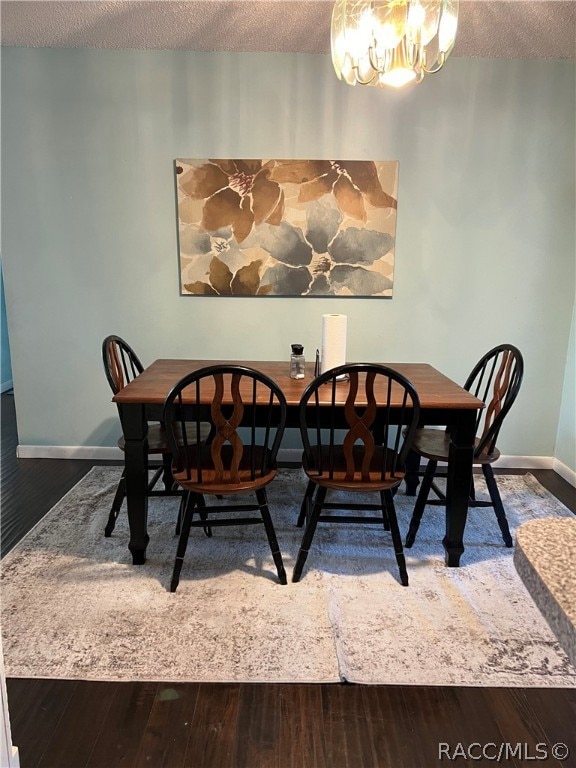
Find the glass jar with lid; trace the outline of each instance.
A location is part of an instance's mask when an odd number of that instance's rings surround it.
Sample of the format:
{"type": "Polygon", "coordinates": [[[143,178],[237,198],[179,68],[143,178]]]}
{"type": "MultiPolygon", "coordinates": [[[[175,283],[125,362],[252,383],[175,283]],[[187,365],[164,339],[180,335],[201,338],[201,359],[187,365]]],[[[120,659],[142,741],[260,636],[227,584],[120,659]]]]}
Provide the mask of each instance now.
{"type": "Polygon", "coordinates": [[[294,379],[302,379],[305,375],[305,366],[304,349],[302,345],[298,344],[291,344],[290,369],[290,377],[294,379]]]}

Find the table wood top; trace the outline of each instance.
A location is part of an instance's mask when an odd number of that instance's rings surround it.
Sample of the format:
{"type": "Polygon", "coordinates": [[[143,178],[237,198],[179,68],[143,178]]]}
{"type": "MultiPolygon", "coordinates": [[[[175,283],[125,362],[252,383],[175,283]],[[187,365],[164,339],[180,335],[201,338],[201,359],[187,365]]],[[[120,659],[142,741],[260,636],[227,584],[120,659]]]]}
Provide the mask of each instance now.
{"type": "MultiPolygon", "coordinates": [[[[313,364],[307,363],[307,373],[304,379],[296,380],[289,377],[289,361],[202,360],[178,359],[159,359],[155,361],[123,389],[113,397],[113,401],[119,404],[162,404],[172,387],[187,374],[206,366],[217,364],[235,364],[253,368],[262,372],[274,380],[282,390],[289,406],[297,406],[304,390],[313,378],[313,364]]],[[[389,367],[402,374],[412,382],[419,396],[422,409],[452,409],[477,410],[484,407],[484,403],[430,365],[425,363],[384,363],[389,367]]],[[[343,393],[347,389],[343,385],[343,393]]]]}

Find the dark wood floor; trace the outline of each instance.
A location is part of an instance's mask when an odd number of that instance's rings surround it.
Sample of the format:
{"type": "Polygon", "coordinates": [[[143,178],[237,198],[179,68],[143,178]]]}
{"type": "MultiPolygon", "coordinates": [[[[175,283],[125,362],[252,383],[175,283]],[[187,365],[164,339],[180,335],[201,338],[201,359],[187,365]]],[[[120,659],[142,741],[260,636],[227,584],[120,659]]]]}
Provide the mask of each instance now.
{"type": "MultiPolygon", "coordinates": [[[[360,686],[332,684],[212,684],[122,683],[30,679],[9,679],[7,683],[13,742],[19,748],[21,768],[109,768],[122,767],[181,768],[427,768],[444,765],[576,766],[576,692],[566,689],[360,686]],[[537,759],[559,742],[567,745],[570,753],[566,759],[537,759]],[[494,759],[501,744],[509,758],[494,759]],[[471,760],[457,755],[469,747],[471,760]]],[[[68,460],[16,460],[16,428],[12,398],[5,393],[2,397],[2,555],[7,552],[96,462],[68,460]]],[[[532,471],[566,505],[576,512],[574,489],[551,471],[532,471]]]]}

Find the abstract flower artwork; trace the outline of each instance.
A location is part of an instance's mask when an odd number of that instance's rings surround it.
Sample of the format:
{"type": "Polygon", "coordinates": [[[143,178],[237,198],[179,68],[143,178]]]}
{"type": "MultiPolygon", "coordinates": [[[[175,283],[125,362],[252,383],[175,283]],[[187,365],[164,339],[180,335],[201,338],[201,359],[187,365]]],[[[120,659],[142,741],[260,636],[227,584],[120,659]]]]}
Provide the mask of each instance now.
{"type": "Polygon", "coordinates": [[[175,164],[177,196],[181,295],[219,296],[392,297],[397,207],[398,161],[294,160],[210,160],[176,159],[175,164]]]}

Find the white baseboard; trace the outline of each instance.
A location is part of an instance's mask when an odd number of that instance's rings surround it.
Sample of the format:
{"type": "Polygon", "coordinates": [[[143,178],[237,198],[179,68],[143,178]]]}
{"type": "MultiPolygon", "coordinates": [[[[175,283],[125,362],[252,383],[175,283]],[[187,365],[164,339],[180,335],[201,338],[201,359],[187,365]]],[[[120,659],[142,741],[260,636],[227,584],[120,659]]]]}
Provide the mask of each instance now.
{"type": "MultiPolygon", "coordinates": [[[[17,445],[17,458],[35,458],[103,460],[119,461],[123,459],[123,453],[118,447],[81,446],[45,446],[17,445]]],[[[552,469],[573,486],[576,486],[576,473],[560,461],[552,457],[503,455],[493,466],[502,469],[552,469]]],[[[297,463],[301,462],[302,448],[285,448],[279,450],[278,459],[280,463],[297,463]]]]}
{"type": "MultiPolygon", "coordinates": [[[[123,452],[116,447],[82,446],[49,446],[17,445],[17,457],[22,459],[37,458],[64,459],[107,460],[123,460],[123,452]]],[[[302,449],[280,449],[278,459],[282,462],[301,462],[302,449]]]]}
{"type": "Polygon", "coordinates": [[[557,459],[553,459],[553,467],[554,471],[558,474],[565,480],[573,486],[576,487],[576,472],[572,470],[566,465],[557,459]]]}
{"type": "Polygon", "coordinates": [[[3,393],[12,389],[13,389],[13,380],[11,379],[0,384],[0,393],[3,393]]]}
{"type": "Polygon", "coordinates": [[[278,454],[278,462],[283,463],[301,463],[302,455],[302,448],[280,448],[278,454]]]}
{"type": "MultiPolygon", "coordinates": [[[[538,456],[526,456],[502,455],[498,461],[494,463],[494,467],[500,469],[552,469],[571,485],[576,487],[576,472],[558,460],[552,457],[538,456]]],[[[300,463],[303,449],[280,449],[278,456],[279,462],[294,463],[300,463]]]]}
{"type": "Polygon", "coordinates": [[[530,457],[518,456],[501,456],[499,460],[492,466],[502,469],[506,468],[527,469],[552,469],[571,485],[576,487],[576,472],[559,460],[553,457],[540,457],[534,456],[530,457]]]}
{"type": "MultiPolygon", "coordinates": [[[[502,455],[499,460],[492,466],[502,469],[552,469],[573,485],[576,485],[576,473],[553,457],[502,455]]],[[[284,462],[299,463],[301,460],[302,452],[301,448],[290,449],[286,448],[279,451],[278,458],[279,462],[284,462]]]]}
{"type": "MultiPolygon", "coordinates": [[[[123,460],[123,453],[118,447],[76,446],[47,446],[17,445],[17,457],[22,459],[35,458],[68,459],[105,460],[123,460]]],[[[302,449],[280,449],[278,457],[279,462],[301,462],[302,449]]]]}
{"type": "MultiPolygon", "coordinates": [[[[508,456],[502,456],[493,466],[500,468],[511,468],[518,469],[522,468],[531,469],[556,469],[553,465],[557,460],[551,457],[527,456],[517,456],[512,455],[508,456]]],[[[278,460],[282,462],[285,461],[298,462],[301,460],[302,450],[300,447],[295,449],[280,449],[278,456],[278,460]]],[[[560,474],[559,470],[555,470],[560,474]]],[[[568,468],[564,468],[568,471],[568,468]]]]}
{"type": "Polygon", "coordinates": [[[18,445],[16,452],[18,458],[26,459],[33,458],[66,459],[107,460],[123,460],[123,452],[117,447],[81,446],[44,446],[18,445]]]}
{"type": "Polygon", "coordinates": [[[554,457],[530,456],[525,456],[503,455],[491,466],[501,469],[505,468],[524,469],[553,469],[554,457]]]}

